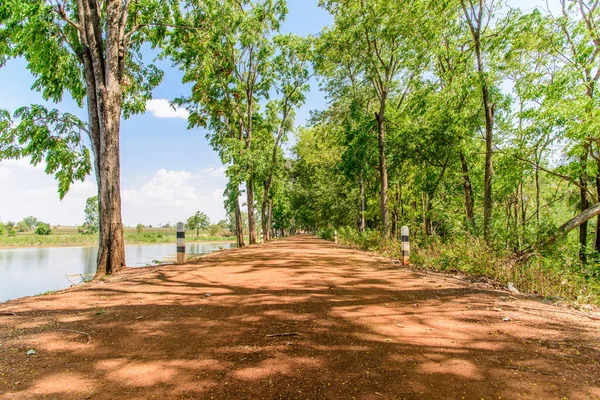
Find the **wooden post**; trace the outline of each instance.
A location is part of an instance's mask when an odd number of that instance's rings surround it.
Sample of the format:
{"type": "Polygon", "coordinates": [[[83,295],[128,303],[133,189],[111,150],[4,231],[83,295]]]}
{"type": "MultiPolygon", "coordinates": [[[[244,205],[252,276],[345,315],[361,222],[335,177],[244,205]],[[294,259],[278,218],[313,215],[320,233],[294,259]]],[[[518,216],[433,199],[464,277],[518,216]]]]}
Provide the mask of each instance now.
{"type": "Polygon", "coordinates": [[[336,229],[334,232],[334,240],[337,245],[338,242],[338,234],[336,229]]]}
{"type": "Polygon", "coordinates": [[[401,239],[402,245],[401,243],[402,253],[402,263],[405,267],[406,266],[410,264],[410,256],[409,233],[409,229],[406,225],[401,228],[401,239]]]}
{"type": "Polygon", "coordinates": [[[185,263],[186,259],[185,246],[185,227],[183,222],[179,222],[177,225],[177,264],[181,264],[185,263]]]}

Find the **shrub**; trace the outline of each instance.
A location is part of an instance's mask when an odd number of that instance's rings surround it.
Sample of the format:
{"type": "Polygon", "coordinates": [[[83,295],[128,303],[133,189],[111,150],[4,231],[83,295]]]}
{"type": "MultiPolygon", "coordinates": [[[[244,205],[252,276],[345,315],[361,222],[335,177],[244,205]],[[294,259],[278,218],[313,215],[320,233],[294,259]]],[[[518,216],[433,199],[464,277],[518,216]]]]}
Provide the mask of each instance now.
{"type": "Polygon", "coordinates": [[[318,236],[322,239],[326,240],[333,241],[334,239],[335,230],[332,228],[325,228],[320,230],[319,231],[318,236]]]}
{"type": "Polygon", "coordinates": [[[50,235],[51,233],[51,229],[50,225],[42,222],[39,222],[35,231],[36,234],[39,235],[50,235]]]}
{"type": "Polygon", "coordinates": [[[6,225],[2,223],[0,223],[0,235],[5,235],[7,230],[6,225]]]}
{"type": "Polygon", "coordinates": [[[138,234],[141,234],[143,232],[144,226],[143,224],[139,224],[136,226],[136,230],[138,234]]]}

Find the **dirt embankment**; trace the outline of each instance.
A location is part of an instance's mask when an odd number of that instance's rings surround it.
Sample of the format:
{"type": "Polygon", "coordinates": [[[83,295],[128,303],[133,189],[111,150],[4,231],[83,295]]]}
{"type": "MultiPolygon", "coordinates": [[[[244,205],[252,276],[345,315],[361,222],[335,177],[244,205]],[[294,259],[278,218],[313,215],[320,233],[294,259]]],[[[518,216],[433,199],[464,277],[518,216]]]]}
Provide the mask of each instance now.
{"type": "Polygon", "coordinates": [[[308,237],[295,237],[260,246],[215,254],[196,264],[129,270],[105,282],[98,282],[47,296],[16,300],[0,305],[0,398],[115,399],[185,398],[202,399],[600,399],[600,323],[562,308],[518,297],[453,278],[401,269],[385,259],[308,237]]]}

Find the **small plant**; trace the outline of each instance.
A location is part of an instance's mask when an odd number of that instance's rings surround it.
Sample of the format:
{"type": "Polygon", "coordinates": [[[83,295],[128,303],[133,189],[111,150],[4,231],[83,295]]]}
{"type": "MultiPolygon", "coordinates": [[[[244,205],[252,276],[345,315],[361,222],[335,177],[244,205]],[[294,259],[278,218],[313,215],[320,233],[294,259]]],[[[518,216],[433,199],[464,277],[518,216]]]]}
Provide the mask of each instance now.
{"type": "Polygon", "coordinates": [[[48,291],[36,294],[35,296],[37,297],[42,296],[50,295],[56,292],[55,290],[50,290],[48,291]]]}

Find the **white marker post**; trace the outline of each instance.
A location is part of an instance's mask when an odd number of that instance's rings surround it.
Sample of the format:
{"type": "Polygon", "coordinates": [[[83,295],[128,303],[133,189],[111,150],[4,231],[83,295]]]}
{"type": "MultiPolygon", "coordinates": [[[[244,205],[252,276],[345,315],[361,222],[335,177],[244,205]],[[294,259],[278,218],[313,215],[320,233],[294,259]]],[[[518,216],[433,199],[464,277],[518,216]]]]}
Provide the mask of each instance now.
{"type": "Polygon", "coordinates": [[[401,228],[401,239],[402,245],[401,243],[402,253],[402,263],[405,267],[406,266],[410,264],[409,258],[410,260],[410,256],[409,233],[409,229],[406,225],[401,228]]]}
{"type": "Polygon", "coordinates": [[[183,222],[179,222],[177,225],[177,264],[181,264],[185,263],[186,259],[185,246],[185,227],[183,222]]]}
{"type": "Polygon", "coordinates": [[[334,240],[337,245],[338,242],[338,234],[336,229],[334,232],[334,240]]]}

